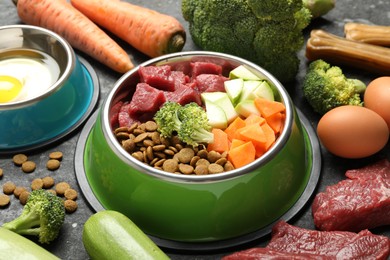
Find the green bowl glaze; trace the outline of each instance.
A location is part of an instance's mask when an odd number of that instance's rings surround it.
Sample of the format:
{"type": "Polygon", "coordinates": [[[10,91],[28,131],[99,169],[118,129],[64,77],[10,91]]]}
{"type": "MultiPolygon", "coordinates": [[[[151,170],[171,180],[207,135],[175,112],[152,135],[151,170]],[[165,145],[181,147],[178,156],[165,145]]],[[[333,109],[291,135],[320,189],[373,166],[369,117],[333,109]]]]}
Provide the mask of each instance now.
{"type": "Polygon", "coordinates": [[[128,154],[116,140],[109,122],[109,111],[114,104],[123,97],[126,89],[136,81],[137,67],[124,75],[116,84],[107,97],[86,140],[82,159],[86,177],[93,194],[105,209],[117,210],[128,216],[146,233],[157,238],[185,242],[205,242],[225,240],[241,236],[263,228],[277,220],[293,207],[304,191],[309,181],[312,167],[312,148],[293,104],[283,86],[269,73],[256,65],[245,60],[233,56],[210,52],[183,52],[152,59],[141,66],[179,63],[183,64],[193,60],[210,60],[222,64],[226,67],[233,67],[243,64],[260,76],[267,78],[272,84],[279,100],[286,105],[286,118],[284,130],[273,147],[262,157],[250,164],[238,169],[220,174],[201,176],[180,175],[164,172],[141,163],[128,154]]]}

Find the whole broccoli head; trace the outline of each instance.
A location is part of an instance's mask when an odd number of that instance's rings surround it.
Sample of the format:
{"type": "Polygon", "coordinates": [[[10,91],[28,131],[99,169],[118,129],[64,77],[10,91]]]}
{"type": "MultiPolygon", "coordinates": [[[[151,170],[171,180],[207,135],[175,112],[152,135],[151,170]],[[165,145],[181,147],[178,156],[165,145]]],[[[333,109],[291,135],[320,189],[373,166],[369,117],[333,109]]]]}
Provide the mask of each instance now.
{"type": "Polygon", "coordinates": [[[366,86],[362,81],[355,79],[350,79],[346,77],[340,67],[332,66],[323,60],[319,59],[310,63],[309,67],[303,82],[303,94],[309,103],[317,113],[323,114],[336,107],[344,105],[353,105],[362,106],[363,104],[360,94],[365,91],[366,86]]]}
{"type": "Polygon", "coordinates": [[[303,6],[302,0],[215,0],[211,1],[205,0],[182,0],[182,11],[184,19],[189,22],[189,30],[195,44],[205,50],[227,53],[247,59],[263,67],[283,82],[294,80],[299,68],[299,61],[297,53],[303,46],[304,40],[302,31],[311,21],[311,12],[303,6]]]}
{"type": "Polygon", "coordinates": [[[167,137],[171,137],[173,133],[177,132],[180,128],[180,126],[181,122],[178,117],[178,111],[181,107],[180,103],[172,102],[169,101],[164,103],[162,107],[157,111],[154,117],[154,119],[158,127],[158,130],[162,136],[167,137]]]}
{"type": "Polygon", "coordinates": [[[191,102],[182,107],[179,111],[179,117],[182,123],[178,132],[179,139],[188,144],[193,146],[197,146],[201,143],[211,143],[214,139],[214,135],[210,132],[211,126],[209,125],[207,115],[204,109],[197,104],[193,102],[191,102]]]}
{"type": "Polygon", "coordinates": [[[65,209],[63,201],[58,197],[49,192],[42,189],[38,189],[31,192],[20,216],[7,223],[3,224],[3,227],[21,235],[26,235],[39,236],[39,243],[49,243],[57,237],[64,222],[65,216],[65,209]]]}

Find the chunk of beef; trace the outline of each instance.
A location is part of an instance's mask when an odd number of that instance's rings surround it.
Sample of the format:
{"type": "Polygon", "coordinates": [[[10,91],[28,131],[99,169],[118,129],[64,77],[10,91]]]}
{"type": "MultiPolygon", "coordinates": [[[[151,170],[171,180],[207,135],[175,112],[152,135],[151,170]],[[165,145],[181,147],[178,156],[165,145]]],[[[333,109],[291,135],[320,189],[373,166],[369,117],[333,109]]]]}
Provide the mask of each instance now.
{"type": "Polygon", "coordinates": [[[127,102],[124,102],[120,108],[118,115],[118,123],[120,127],[129,127],[136,122],[138,122],[139,121],[135,119],[131,117],[130,117],[129,113],[130,103],[126,101],[127,102]]]}
{"type": "Polygon", "coordinates": [[[202,104],[200,95],[199,91],[195,88],[195,84],[193,83],[188,83],[186,84],[181,84],[177,85],[175,91],[171,92],[166,91],[165,94],[166,100],[169,101],[176,102],[182,105],[184,105],[191,102],[195,102],[200,105],[202,104]]]}
{"type": "Polygon", "coordinates": [[[154,115],[160,107],[166,100],[164,93],[164,91],[159,90],[145,83],[138,83],[134,94],[129,104],[128,111],[129,116],[133,119],[142,122],[152,119],[154,115]]]}
{"type": "Polygon", "coordinates": [[[315,224],[319,230],[340,230],[357,231],[390,224],[390,164],[388,160],[384,160],[360,169],[349,170],[345,173],[347,178],[334,185],[327,187],[325,191],[317,194],[312,205],[312,211],[315,224]]]}
{"type": "Polygon", "coordinates": [[[190,64],[192,72],[192,78],[194,78],[199,75],[204,74],[210,74],[221,75],[222,73],[222,68],[221,66],[214,63],[208,62],[199,61],[197,62],[193,62],[190,64]]]}
{"type": "Polygon", "coordinates": [[[152,66],[140,67],[139,70],[140,81],[141,83],[145,83],[153,87],[161,90],[170,91],[174,91],[175,87],[175,84],[171,77],[170,78],[171,72],[171,67],[168,65],[165,65],[161,66],[152,66]]]}
{"type": "Polygon", "coordinates": [[[390,254],[390,239],[384,236],[376,235],[367,230],[364,230],[357,233],[346,231],[326,231],[310,230],[290,225],[283,221],[280,221],[273,227],[271,240],[267,246],[268,248],[276,251],[299,254],[309,254],[333,257],[337,259],[386,259],[390,254]]]}
{"type": "Polygon", "coordinates": [[[224,82],[229,79],[225,77],[220,75],[208,74],[202,74],[195,77],[194,82],[196,83],[197,87],[201,93],[206,92],[225,92],[224,82]]]}
{"type": "Polygon", "coordinates": [[[120,101],[118,102],[112,106],[111,111],[110,109],[110,114],[109,118],[111,127],[115,128],[115,127],[119,125],[119,121],[118,118],[120,110],[124,102],[122,101],[120,101]]]}

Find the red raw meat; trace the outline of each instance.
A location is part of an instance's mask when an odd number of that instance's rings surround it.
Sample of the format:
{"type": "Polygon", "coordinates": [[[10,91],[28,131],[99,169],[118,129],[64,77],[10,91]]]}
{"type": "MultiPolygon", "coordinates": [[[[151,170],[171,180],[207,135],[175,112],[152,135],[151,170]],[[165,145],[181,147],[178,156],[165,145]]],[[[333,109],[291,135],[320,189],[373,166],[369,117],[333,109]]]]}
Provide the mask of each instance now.
{"type": "Polygon", "coordinates": [[[201,93],[206,92],[225,92],[224,82],[229,79],[225,77],[220,75],[208,74],[202,74],[197,76],[194,80],[195,84],[196,82],[197,87],[201,93]]]}
{"type": "Polygon", "coordinates": [[[310,230],[293,226],[284,221],[280,221],[272,228],[272,236],[271,240],[265,248],[253,248],[234,253],[232,258],[226,256],[223,260],[236,259],[289,259],[288,256],[292,259],[380,259],[386,259],[390,254],[390,239],[384,236],[376,235],[367,230],[356,233],[345,231],[326,231],[310,230]]]}
{"type": "Polygon", "coordinates": [[[153,87],[161,90],[170,91],[174,91],[175,87],[175,84],[171,77],[170,78],[171,72],[171,68],[168,64],[163,66],[150,66],[142,67],[142,65],[139,69],[140,81],[141,83],[145,83],[153,87]]]}
{"type": "Polygon", "coordinates": [[[191,66],[192,74],[192,78],[194,78],[199,75],[204,74],[212,74],[221,75],[222,73],[222,67],[219,65],[209,62],[193,62],[189,65],[191,66]]]}
{"type": "Polygon", "coordinates": [[[182,105],[184,105],[191,102],[195,102],[200,105],[202,104],[200,94],[197,89],[193,88],[194,83],[190,83],[186,84],[181,84],[176,86],[176,90],[173,92],[165,92],[165,96],[167,101],[177,102],[178,103],[182,105]]]}
{"type": "Polygon", "coordinates": [[[119,123],[118,118],[120,110],[123,104],[123,101],[120,101],[113,105],[110,111],[110,117],[109,115],[110,125],[113,127],[115,127],[120,124],[119,123]]]}
{"type": "Polygon", "coordinates": [[[133,124],[138,121],[130,117],[129,113],[130,103],[128,102],[124,102],[122,105],[118,114],[118,122],[120,127],[129,127],[133,124]]]}
{"type": "Polygon", "coordinates": [[[345,173],[347,178],[334,185],[327,187],[325,191],[317,194],[312,205],[312,211],[315,225],[321,230],[341,230],[356,231],[373,228],[385,225],[390,225],[390,162],[385,159],[374,164],[359,169],[349,170],[345,173]]]}
{"type": "Polygon", "coordinates": [[[135,92],[129,105],[128,111],[130,118],[143,122],[149,120],[151,120],[156,112],[160,107],[166,100],[164,93],[164,91],[159,90],[145,83],[138,83],[135,92]]]}

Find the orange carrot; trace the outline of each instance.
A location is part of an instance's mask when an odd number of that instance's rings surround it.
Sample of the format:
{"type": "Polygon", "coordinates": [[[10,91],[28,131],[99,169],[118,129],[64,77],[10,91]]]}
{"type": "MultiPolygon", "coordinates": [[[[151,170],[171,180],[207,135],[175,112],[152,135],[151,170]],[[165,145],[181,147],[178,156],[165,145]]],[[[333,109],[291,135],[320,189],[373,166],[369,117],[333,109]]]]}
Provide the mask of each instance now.
{"type": "Polygon", "coordinates": [[[285,114],[281,112],[278,112],[266,118],[266,121],[269,126],[274,130],[275,134],[281,133],[280,132],[283,126],[285,118],[285,114]]]}
{"type": "Polygon", "coordinates": [[[208,144],[207,149],[209,151],[216,151],[220,153],[221,153],[225,152],[229,150],[229,142],[227,134],[222,130],[217,128],[213,128],[212,131],[212,132],[214,136],[214,140],[212,143],[208,144]]]}
{"type": "Polygon", "coordinates": [[[134,67],[127,53],[113,40],[95,24],[86,17],[65,0],[17,0],[16,6],[19,17],[24,23],[42,27],[54,31],[63,37],[69,42],[71,46],[85,53],[118,72],[124,73],[134,67]]]}
{"type": "Polygon", "coordinates": [[[181,51],[185,43],[186,34],[184,29],[180,22],[175,18],[144,7],[131,4],[127,2],[107,0],[71,0],[71,4],[97,24],[105,28],[143,53],[151,57],[156,57],[164,54],[181,51]]]}
{"type": "Polygon", "coordinates": [[[261,125],[267,121],[262,117],[259,115],[255,114],[251,114],[244,120],[246,124],[246,125],[253,124],[253,123],[256,124],[261,125]]]}
{"type": "Polygon", "coordinates": [[[227,132],[228,138],[231,142],[235,137],[237,130],[245,126],[246,126],[246,124],[244,120],[242,118],[238,117],[234,120],[234,121],[230,123],[226,129],[224,130],[226,134],[227,132]]]}
{"type": "Polygon", "coordinates": [[[252,142],[247,142],[243,144],[230,150],[228,154],[228,160],[232,163],[235,168],[238,168],[250,163],[254,161],[255,159],[255,155],[256,151],[254,146],[252,142]]]}
{"type": "Polygon", "coordinates": [[[247,142],[244,141],[239,139],[233,139],[231,142],[230,149],[233,149],[247,142]]]}
{"type": "Polygon", "coordinates": [[[283,103],[262,98],[256,98],[254,101],[254,103],[256,107],[259,111],[261,115],[265,118],[266,118],[272,115],[273,114],[280,112],[284,112],[285,111],[285,107],[283,103]]]}

